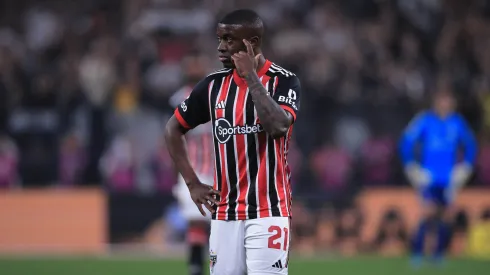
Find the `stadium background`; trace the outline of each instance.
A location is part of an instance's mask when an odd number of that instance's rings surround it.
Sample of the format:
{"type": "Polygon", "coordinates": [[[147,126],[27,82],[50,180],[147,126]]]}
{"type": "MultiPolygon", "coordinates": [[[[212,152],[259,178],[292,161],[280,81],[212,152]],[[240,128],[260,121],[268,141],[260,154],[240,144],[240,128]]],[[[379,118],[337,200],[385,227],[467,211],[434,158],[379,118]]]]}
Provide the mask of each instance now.
{"type": "MultiPolygon", "coordinates": [[[[51,0],[5,0],[0,2],[0,221],[0,274],[183,274],[185,269],[182,259],[184,224],[170,190],[175,181],[175,176],[162,139],[162,129],[172,112],[167,99],[183,84],[184,76],[218,69],[214,29],[217,18],[235,8],[253,8],[264,18],[267,30],[264,52],[268,58],[298,74],[303,84],[302,109],[295,128],[294,147],[289,157],[293,169],[294,207],[293,250],[295,257],[290,273],[326,274],[411,274],[405,258],[408,236],[418,216],[418,201],[403,176],[395,146],[402,129],[417,112],[430,105],[430,96],[437,89],[453,90],[457,95],[460,110],[478,136],[480,150],[475,175],[459,199],[452,214],[454,230],[451,252],[454,257],[444,274],[483,274],[490,269],[489,258],[490,179],[490,0],[424,0],[269,0],[95,0],[73,1],[51,0]],[[189,54],[200,55],[200,62],[185,59],[189,54]]],[[[427,269],[427,275],[443,271],[427,269]]]]}

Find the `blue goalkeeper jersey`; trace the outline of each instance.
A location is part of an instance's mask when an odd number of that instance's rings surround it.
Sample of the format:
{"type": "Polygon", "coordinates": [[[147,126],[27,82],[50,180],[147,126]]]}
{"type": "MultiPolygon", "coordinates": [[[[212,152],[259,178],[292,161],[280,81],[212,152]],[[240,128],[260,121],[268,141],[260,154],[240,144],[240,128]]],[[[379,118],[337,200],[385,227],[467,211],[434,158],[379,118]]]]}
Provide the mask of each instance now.
{"type": "Polygon", "coordinates": [[[473,133],[463,118],[459,114],[454,113],[444,118],[439,117],[434,111],[427,111],[420,114],[413,119],[404,131],[400,144],[402,160],[405,165],[411,162],[417,162],[430,172],[432,181],[429,185],[445,187],[449,184],[451,172],[457,160],[458,149],[462,146],[464,150],[464,161],[473,166],[475,160],[477,148],[476,142],[473,133]],[[417,145],[419,145],[419,155],[416,157],[415,151],[417,145]]]}

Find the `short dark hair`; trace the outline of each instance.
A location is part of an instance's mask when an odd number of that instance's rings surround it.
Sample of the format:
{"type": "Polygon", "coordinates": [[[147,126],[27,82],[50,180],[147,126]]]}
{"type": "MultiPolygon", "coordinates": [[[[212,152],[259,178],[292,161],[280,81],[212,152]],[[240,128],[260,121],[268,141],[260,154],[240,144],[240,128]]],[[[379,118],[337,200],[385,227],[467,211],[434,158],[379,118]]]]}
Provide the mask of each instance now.
{"type": "Polygon", "coordinates": [[[240,9],[231,12],[225,15],[219,22],[220,24],[235,25],[241,25],[256,28],[263,28],[263,22],[259,15],[254,11],[249,9],[240,9]]]}

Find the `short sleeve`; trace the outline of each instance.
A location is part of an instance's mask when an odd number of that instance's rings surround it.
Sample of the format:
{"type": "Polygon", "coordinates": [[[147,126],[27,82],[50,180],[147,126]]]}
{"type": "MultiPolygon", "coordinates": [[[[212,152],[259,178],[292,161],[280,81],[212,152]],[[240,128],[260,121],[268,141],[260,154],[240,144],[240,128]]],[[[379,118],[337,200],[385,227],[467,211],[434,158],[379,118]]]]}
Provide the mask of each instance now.
{"type": "Polygon", "coordinates": [[[289,77],[279,77],[275,93],[273,94],[273,98],[281,107],[292,115],[294,121],[296,120],[297,112],[299,112],[300,107],[300,103],[301,87],[300,82],[297,76],[293,75],[289,77]]]}
{"type": "Polygon", "coordinates": [[[175,116],[179,122],[184,128],[191,129],[210,121],[210,117],[208,97],[208,86],[209,82],[206,78],[197,84],[193,89],[189,96],[179,104],[174,113],[175,116]]]}

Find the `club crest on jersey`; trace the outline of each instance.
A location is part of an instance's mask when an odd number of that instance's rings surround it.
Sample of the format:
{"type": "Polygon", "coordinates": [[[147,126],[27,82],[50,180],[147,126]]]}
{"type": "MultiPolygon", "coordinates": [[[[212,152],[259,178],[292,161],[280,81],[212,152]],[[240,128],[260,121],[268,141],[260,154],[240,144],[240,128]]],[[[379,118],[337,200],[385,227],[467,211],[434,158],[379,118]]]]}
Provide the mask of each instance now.
{"type": "Polygon", "coordinates": [[[261,124],[251,125],[240,125],[232,126],[230,122],[224,118],[220,118],[215,121],[214,133],[217,140],[222,144],[228,142],[233,135],[237,135],[254,134],[262,132],[263,128],[261,124]]]}
{"type": "Polygon", "coordinates": [[[215,252],[211,250],[210,253],[210,259],[209,264],[211,273],[213,273],[215,265],[216,265],[217,261],[217,256],[215,252]]]}

